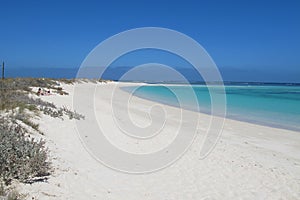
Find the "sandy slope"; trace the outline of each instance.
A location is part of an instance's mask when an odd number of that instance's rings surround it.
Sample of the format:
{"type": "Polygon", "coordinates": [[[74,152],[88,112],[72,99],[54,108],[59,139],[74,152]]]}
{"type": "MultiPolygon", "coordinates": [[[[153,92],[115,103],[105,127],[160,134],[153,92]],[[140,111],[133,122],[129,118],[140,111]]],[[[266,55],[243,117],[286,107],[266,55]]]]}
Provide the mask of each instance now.
{"type": "MultiPolygon", "coordinates": [[[[225,126],[220,140],[210,155],[203,160],[199,159],[199,148],[203,131],[207,129],[208,115],[199,114],[201,121],[198,128],[198,136],[195,142],[182,158],[169,167],[154,173],[139,175],[128,174],[115,171],[98,162],[85,150],[77,133],[75,121],[55,119],[43,115],[39,122],[41,130],[45,132],[45,137],[53,162],[54,171],[47,183],[37,183],[22,186],[21,191],[29,194],[27,199],[85,199],[162,199],[166,200],[173,199],[300,199],[300,133],[230,120],[226,120],[225,126]]],[[[169,121],[166,127],[165,134],[156,137],[147,142],[132,139],[119,133],[111,119],[110,100],[110,94],[116,83],[107,84],[98,84],[95,96],[97,100],[95,105],[97,116],[101,120],[105,120],[106,126],[111,131],[107,138],[114,144],[131,152],[151,152],[171,141],[177,122],[175,116],[179,108],[167,107],[169,121]]],[[[135,98],[131,107],[136,123],[149,122],[149,116],[145,114],[152,102],[143,99],[135,98]]],[[[72,95],[66,96],[53,95],[42,97],[43,99],[54,103],[59,106],[72,107],[72,95]]],[[[120,91],[116,104],[121,110],[126,94],[120,91]]],[[[64,88],[72,94],[73,86],[64,84],[64,88]]],[[[91,83],[87,83],[80,86],[88,88],[95,86],[91,83]]]]}

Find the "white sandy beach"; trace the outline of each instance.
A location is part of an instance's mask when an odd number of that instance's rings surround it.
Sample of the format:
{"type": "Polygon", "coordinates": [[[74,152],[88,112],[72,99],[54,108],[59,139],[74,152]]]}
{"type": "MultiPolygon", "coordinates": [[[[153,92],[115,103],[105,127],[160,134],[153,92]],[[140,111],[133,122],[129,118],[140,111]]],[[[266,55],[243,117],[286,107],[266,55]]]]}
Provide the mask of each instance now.
{"type": "MultiPolygon", "coordinates": [[[[40,128],[45,134],[44,138],[48,147],[54,171],[47,182],[38,182],[31,185],[20,185],[20,192],[28,194],[27,199],[63,199],[82,200],[91,199],[134,200],[151,199],[155,200],[224,199],[300,199],[300,133],[286,130],[268,127],[227,119],[220,139],[211,153],[204,159],[199,159],[199,147],[209,123],[209,115],[199,114],[200,118],[196,140],[184,155],[171,166],[153,173],[137,175],[119,172],[111,169],[93,158],[84,147],[77,132],[75,120],[64,120],[52,118],[43,114],[38,121],[40,128]]],[[[163,134],[155,136],[149,141],[133,139],[121,133],[112,119],[111,104],[111,93],[117,83],[110,83],[104,84],[98,83],[95,93],[95,112],[98,120],[105,123],[105,132],[108,139],[117,146],[130,152],[153,152],[172,141],[174,137],[174,130],[178,124],[178,118],[174,117],[180,109],[163,105],[168,112],[166,125],[163,134]]],[[[134,104],[129,105],[134,119],[140,125],[151,122],[148,115],[149,107],[153,102],[133,96],[134,104]]],[[[44,100],[52,102],[58,106],[65,106],[72,109],[74,85],[64,85],[63,88],[71,94],[67,96],[54,95],[40,97],[44,100]]],[[[126,92],[120,91],[118,87],[127,85],[131,83],[118,83],[117,87],[118,97],[115,103],[119,110],[126,110],[126,92]]],[[[94,83],[83,83],[80,87],[88,89],[95,86],[94,83]]],[[[83,111],[87,105],[82,103],[83,111]]],[[[82,89],[82,98],[86,95],[82,89]]],[[[87,123],[90,116],[86,116],[87,123]]]]}

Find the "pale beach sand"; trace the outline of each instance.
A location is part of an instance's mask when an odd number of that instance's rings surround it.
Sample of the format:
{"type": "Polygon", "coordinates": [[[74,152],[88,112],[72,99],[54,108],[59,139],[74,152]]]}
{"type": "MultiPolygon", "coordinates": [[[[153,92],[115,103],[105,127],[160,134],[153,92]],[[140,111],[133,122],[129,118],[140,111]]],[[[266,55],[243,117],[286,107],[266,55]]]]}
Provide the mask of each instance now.
{"type": "MultiPolygon", "coordinates": [[[[28,193],[27,199],[63,199],[82,200],[91,199],[134,200],[151,199],[155,200],[222,199],[300,199],[300,132],[290,131],[226,119],[221,137],[212,152],[204,159],[199,158],[200,148],[204,133],[208,127],[210,116],[199,113],[200,118],[196,140],[184,155],[171,166],[153,173],[136,175],[119,172],[105,166],[93,158],[85,149],[77,132],[75,120],[67,120],[55,119],[43,114],[38,121],[41,130],[45,133],[44,138],[48,147],[54,171],[47,182],[38,182],[31,185],[21,185],[19,190],[23,193],[28,193]]],[[[117,146],[130,152],[152,152],[163,147],[172,141],[179,120],[175,117],[180,108],[163,105],[168,112],[166,125],[163,134],[155,136],[148,141],[133,139],[125,135],[117,128],[113,119],[110,105],[112,92],[117,83],[99,83],[95,92],[95,112],[98,120],[105,123],[105,132],[108,139],[117,146]]],[[[149,105],[158,104],[141,98],[133,97],[130,107],[135,122],[141,125],[151,122],[148,115],[149,105]]],[[[52,102],[58,106],[65,106],[72,109],[74,85],[64,85],[63,88],[71,94],[67,96],[54,95],[40,97],[44,100],[52,102]]],[[[120,86],[131,85],[131,83],[118,83],[117,88],[118,98],[114,101],[119,110],[126,112],[126,101],[127,93],[119,89],[120,86]]],[[[83,99],[85,92],[94,87],[94,83],[85,83],[80,85],[83,99]]],[[[87,105],[82,102],[83,111],[87,105]]],[[[87,123],[90,116],[86,116],[87,123]]]]}

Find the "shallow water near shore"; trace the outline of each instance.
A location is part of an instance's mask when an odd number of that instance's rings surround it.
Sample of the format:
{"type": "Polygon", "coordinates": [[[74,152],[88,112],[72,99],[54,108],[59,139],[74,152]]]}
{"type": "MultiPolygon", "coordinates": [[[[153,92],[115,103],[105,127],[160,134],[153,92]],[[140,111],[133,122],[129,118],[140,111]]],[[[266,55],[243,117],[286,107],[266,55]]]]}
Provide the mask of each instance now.
{"type": "MultiPolygon", "coordinates": [[[[263,86],[257,85],[225,85],[226,97],[226,117],[232,119],[249,122],[257,124],[297,131],[300,131],[300,86],[274,85],[263,86]]],[[[136,96],[161,103],[209,114],[211,113],[211,97],[207,86],[203,85],[192,85],[192,88],[196,96],[197,102],[192,101],[191,95],[187,92],[190,86],[184,85],[169,85],[165,86],[159,85],[147,85],[139,87],[122,87],[122,89],[136,96]],[[176,96],[181,98],[179,100],[176,96]]],[[[212,88],[211,92],[214,92],[216,96],[221,95],[220,91],[216,89],[221,86],[208,86],[212,88]]]]}

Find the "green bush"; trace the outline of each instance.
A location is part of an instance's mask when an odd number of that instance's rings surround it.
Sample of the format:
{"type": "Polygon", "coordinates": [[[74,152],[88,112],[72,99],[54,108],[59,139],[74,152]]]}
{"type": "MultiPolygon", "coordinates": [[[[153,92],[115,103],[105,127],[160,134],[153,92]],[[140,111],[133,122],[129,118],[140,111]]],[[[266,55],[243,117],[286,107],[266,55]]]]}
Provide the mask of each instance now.
{"type": "Polygon", "coordinates": [[[20,125],[3,125],[3,123],[0,127],[0,156],[0,176],[7,185],[14,179],[24,182],[29,180],[35,177],[39,177],[49,175],[49,163],[47,160],[47,151],[44,145],[44,140],[36,141],[32,138],[28,137],[20,125]]]}

